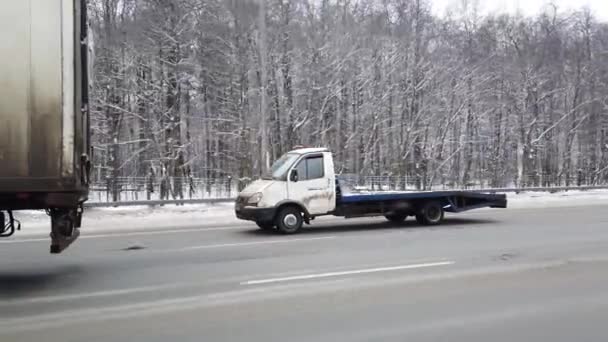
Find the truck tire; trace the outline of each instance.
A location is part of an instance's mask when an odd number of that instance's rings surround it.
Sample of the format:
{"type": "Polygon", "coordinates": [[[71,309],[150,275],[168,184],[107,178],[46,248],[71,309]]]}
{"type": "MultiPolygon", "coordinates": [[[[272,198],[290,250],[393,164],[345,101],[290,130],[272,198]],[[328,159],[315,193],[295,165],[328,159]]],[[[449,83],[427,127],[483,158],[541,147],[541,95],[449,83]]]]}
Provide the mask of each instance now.
{"type": "Polygon", "coordinates": [[[261,230],[270,231],[274,230],[274,223],[270,222],[266,222],[256,221],[256,224],[261,230]]]}
{"type": "Polygon", "coordinates": [[[285,234],[292,234],[297,232],[301,228],[303,224],[303,220],[302,213],[298,208],[292,206],[288,206],[281,209],[277,215],[275,219],[275,225],[279,231],[285,234]]]}
{"type": "Polygon", "coordinates": [[[389,215],[385,215],[385,218],[392,223],[401,223],[405,221],[407,217],[407,215],[401,214],[387,214],[389,215]]]}
{"type": "Polygon", "coordinates": [[[437,225],[441,223],[444,217],[444,211],[442,205],[438,202],[429,202],[424,205],[416,215],[416,220],[419,224],[426,225],[437,225]]]}

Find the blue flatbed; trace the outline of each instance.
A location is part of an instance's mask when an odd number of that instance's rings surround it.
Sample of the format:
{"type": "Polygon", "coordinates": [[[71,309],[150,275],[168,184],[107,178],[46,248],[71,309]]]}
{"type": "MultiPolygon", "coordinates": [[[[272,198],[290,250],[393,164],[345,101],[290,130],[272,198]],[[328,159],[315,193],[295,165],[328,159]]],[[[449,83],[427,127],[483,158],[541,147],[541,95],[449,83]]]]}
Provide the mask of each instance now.
{"type": "Polygon", "coordinates": [[[397,208],[403,212],[410,212],[413,214],[422,206],[427,203],[432,202],[438,203],[447,212],[459,212],[486,207],[497,208],[507,208],[507,202],[506,195],[500,194],[485,193],[481,191],[468,191],[464,190],[444,191],[416,191],[356,193],[343,193],[337,185],[338,195],[336,199],[336,214],[340,216],[352,217],[363,216],[373,213],[390,211],[393,208],[397,208]]]}
{"type": "Polygon", "coordinates": [[[354,203],[359,202],[380,201],[397,200],[420,199],[426,199],[447,197],[456,196],[463,196],[475,198],[481,198],[491,200],[497,200],[505,198],[505,195],[500,195],[469,191],[427,191],[417,192],[414,191],[410,192],[395,192],[379,193],[343,194],[340,203],[354,203]]]}

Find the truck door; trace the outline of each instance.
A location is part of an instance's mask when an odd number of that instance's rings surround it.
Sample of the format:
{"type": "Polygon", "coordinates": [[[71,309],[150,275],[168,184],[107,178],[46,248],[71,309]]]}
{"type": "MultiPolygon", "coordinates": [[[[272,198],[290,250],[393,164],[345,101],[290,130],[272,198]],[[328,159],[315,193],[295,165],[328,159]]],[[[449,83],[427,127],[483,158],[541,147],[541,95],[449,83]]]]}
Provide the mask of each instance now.
{"type": "Polygon", "coordinates": [[[316,154],[303,157],[293,169],[290,175],[288,183],[288,198],[304,204],[311,215],[325,214],[332,210],[330,207],[330,200],[333,196],[333,192],[329,185],[328,179],[325,174],[324,159],[322,154],[316,154]],[[294,170],[297,172],[297,179],[291,176],[294,170]]]}

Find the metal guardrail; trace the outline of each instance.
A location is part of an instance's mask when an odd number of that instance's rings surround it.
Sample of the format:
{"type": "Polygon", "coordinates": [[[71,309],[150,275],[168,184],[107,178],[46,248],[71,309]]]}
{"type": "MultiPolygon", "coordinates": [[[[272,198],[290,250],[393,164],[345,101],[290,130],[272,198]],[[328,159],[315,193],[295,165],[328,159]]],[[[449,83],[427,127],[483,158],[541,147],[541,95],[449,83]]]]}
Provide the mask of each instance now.
{"type": "Polygon", "coordinates": [[[224,198],[236,196],[239,190],[247,183],[248,179],[234,179],[229,176],[224,177],[208,178],[180,177],[126,177],[108,178],[104,180],[98,180],[92,183],[89,190],[89,198],[96,201],[103,202],[126,202],[146,200],[153,201],[176,200],[182,198],[194,199],[213,198],[219,197],[224,198]]]}
{"type": "Polygon", "coordinates": [[[131,201],[109,202],[85,202],[84,207],[87,208],[118,207],[127,206],[152,206],[175,205],[198,204],[203,204],[226,203],[235,201],[235,198],[209,198],[205,199],[195,199],[173,200],[145,200],[131,201]]]}
{"type": "MultiPolygon", "coordinates": [[[[164,200],[145,200],[133,201],[111,202],[91,202],[85,203],[85,208],[121,207],[124,206],[152,206],[175,205],[198,204],[204,204],[227,203],[235,201],[235,198],[207,198],[205,199],[164,200]]],[[[608,189],[608,185],[604,185],[602,186],[572,186],[568,187],[564,186],[560,187],[537,187],[515,188],[499,188],[477,189],[467,189],[453,190],[456,191],[466,191],[492,193],[506,193],[513,192],[517,193],[522,192],[552,192],[575,191],[584,191],[608,189]]],[[[451,191],[449,190],[436,190],[439,191],[451,191]]]]}
{"type": "Polygon", "coordinates": [[[603,185],[601,186],[572,186],[542,187],[536,187],[514,188],[499,188],[477,189],[460,189],[463,191],[471,191],[493,193],[498,193],[502,192],[506,193],[513,192],[517,193],[522,192],[552,192],[575,191],[580,191],[599,190],[608,189],[608,185],[603,185]]]}

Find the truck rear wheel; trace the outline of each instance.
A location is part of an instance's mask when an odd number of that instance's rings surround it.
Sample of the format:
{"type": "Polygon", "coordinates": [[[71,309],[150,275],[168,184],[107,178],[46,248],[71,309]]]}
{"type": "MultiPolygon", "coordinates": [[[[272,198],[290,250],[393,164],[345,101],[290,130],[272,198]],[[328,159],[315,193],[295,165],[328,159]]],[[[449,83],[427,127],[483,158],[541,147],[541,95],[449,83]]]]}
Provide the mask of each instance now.
{"type": "Polygon", "coordinates": [[[297,208],[292,206],[288,206],[281,209],[277,215],[275,219],[275,223],[279,231],[286,234],[291,234],[295,233],[302,227],[303,223],[303,219],[301,211],[297,208]]]}
{"type": "Polygon", "coordinates": [[[444,212],[443,208],[439,202],[427,202],[416,215],[416,220],[419,224],[428,225],[437,225],[441,223],[444,217],[444,212]]]}
{"type": "Polygon", "coordinates": [[[407,215],[401,214],[389,214],[384,217],[389,221],[393,223],[401,223],[405,221],[407,217],[407,215]]]}

